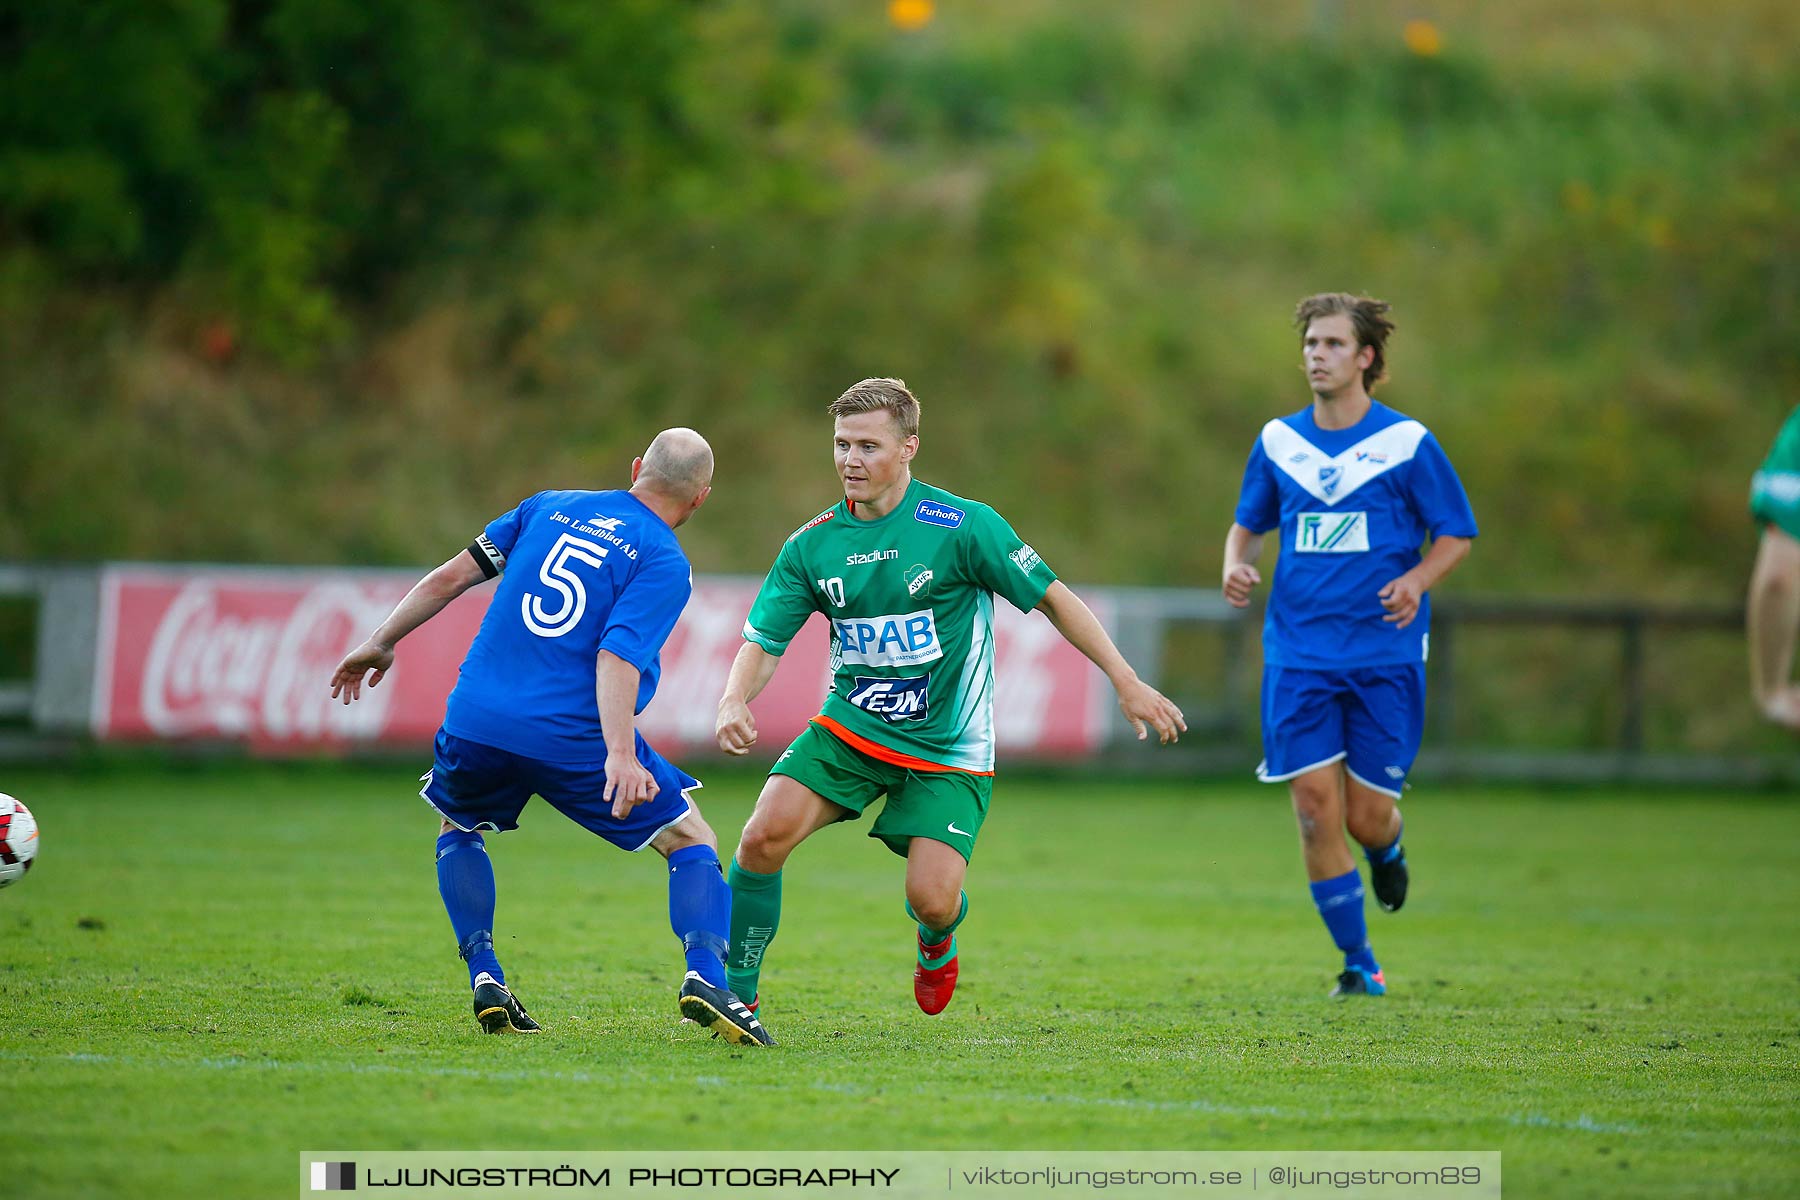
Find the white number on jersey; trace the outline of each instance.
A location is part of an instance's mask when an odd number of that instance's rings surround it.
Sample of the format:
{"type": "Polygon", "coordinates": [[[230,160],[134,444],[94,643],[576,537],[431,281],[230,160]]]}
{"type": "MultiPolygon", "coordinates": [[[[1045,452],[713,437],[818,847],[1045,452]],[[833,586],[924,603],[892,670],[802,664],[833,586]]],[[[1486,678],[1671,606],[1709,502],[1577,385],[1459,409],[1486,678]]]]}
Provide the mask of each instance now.
{"type": "Polygon", "coordinates": [[[522,601],[521,610],[524,623],[533,633],[546,638],[560,637],[573,629],[585,613],[587,594],[582,578],[571,569],[571,562],[579,562],[595,568],[602,568],[608,549],[596,543],[564,533],[553,546],[540,569],[539,577],[561,600],[561,606],[554,612],[546,612],[545,596],[528,591],[522,601]]]}

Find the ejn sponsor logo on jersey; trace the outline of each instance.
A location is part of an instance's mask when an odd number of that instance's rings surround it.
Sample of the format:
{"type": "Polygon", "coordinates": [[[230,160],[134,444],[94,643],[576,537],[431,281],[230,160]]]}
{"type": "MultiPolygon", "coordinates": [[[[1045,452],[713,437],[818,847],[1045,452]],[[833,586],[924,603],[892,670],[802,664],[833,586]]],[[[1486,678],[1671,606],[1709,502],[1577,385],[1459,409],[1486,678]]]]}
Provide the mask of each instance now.
{"type": "Polygon", "coordinates": [[[1367,513],[1362,511],[1328,513],[1302,512],[1296,517],[1295,551],[1306,553],[1355,553],[1369,550],[1367,513]]]}
{"type": "Polygon", "coordinates": [[[845,561],[846,566],[868,565],[897,558],[899,552],[895,549],[885,549],[867,553],[859,553],[847,555],[845,561]]]}
{"type": "Polygon", "coordinates": [[[930,675],[914,677],[878,677],[856,676],[847,698],[853,704],[891,723],[924,720],[928,714],[930,675]]]}
{"type": "Polygon", "coordinates": [[[917,665],[938,660],[943,656],[931,609],[910,613],[858,618],[835,618],[831,620],[833,666],[840,664],[880,667],[900,667],[917,665]]]}

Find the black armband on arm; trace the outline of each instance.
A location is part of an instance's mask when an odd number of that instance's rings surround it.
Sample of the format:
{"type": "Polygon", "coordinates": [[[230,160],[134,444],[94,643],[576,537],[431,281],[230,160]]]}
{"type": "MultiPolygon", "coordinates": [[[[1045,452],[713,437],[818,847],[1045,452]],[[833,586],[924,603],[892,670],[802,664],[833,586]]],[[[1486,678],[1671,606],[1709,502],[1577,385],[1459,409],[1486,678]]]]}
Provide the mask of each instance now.
{"type": "Polygon", "coordinates": [[[484,533],[467,549],[486,579],[493,579],[500,575],[505,568],[506,558],[484,533]]]}

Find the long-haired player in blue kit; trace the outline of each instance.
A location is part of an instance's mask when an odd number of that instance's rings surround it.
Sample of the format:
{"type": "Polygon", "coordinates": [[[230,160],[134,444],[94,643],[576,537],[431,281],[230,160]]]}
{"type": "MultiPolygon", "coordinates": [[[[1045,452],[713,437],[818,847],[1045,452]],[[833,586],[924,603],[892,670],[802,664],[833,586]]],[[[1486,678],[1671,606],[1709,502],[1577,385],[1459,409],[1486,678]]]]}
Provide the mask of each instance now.
{"type": "Polygon", "coordinates": [[[501,578],[449,698],[422,795],[442,818],[436,853],[439,889],[472,984],[475,1015],[487,1033],[541,1032],[509,988],[494,949],[495,879],[481,831],[511,831],[532,794],[540,795],[569,818],[623,850],[653,848],[668,861],[670,923],[683,944],[688,968],[677,999],[682,1014],[739,1045],[773,1044],[760,1023],[726,987],[723,965],[730,925],[730,893],[721,873],[716,838],[688,794],[700,783],[662,758],[635,729],[635,717],[653,698],[660,675],[659,652],[692,593],[691,570],[674,532],[701,506],[711,491],[713,451],[693,429],[664,430],[633,465],[629,491],[545,491],[490,523],[472,545],[421,579],[369,639],[343,659],[331,679],[332,696],[358,700],[366,672],[372,688],[393,664],[395,644],[469,588],[495,576],[501,578]]]}
{"type": "Polygon", "coordinates": [[[1313,403],[1293,414],[1267,422],[1250,453],[1233,524],[1227,534],[1222,573],[1222,593],[1232,605],[1244,608],[1261,577],[1256,568],[1265,534],[1279,527],[1282,547],[1265,621],[1261,711],[1264,758],[1257,777],[1289,785],[1314,904],[1345,961],[1332,996],[1384,995],[1387,981],[1367,939],[1361,878],[1344,838],[1345,830],[1364,848],[1377,900],[1387,912],[1402,907],[1409,882],[1398,803],[1422,735],[1431,589],[1468,554],[1477,529],[1468,498],[1445,453],[1424,425],[1372,399],[1369,392],[1384,376],[1389,304],[1366,297],[1328,292],[1300,301],[1295,316],[1313,403]]]}

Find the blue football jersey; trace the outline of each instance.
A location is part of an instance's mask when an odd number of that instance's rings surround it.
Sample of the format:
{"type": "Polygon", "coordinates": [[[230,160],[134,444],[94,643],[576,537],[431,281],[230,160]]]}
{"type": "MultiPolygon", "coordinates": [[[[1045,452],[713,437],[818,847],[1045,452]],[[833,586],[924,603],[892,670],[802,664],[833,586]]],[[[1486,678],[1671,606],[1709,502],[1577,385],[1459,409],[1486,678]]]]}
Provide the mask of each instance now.
{"type": "Polygon", "coordinates": [[[642,672],[635,707],[640,713],[654,695],[660,675],[659,651],[692,594],[691,568],[671,527],[627,491],[549,491],[537,494],[488,525],[470,552],[501,579],[447,703],[444,729],[456,736],[555,763],[594,763],[605,757],[597,703],[597,654],[604,649],[633,664],[642,672]]]}
{"type": "Polygon", "coordinates": [[[1444,451],[1424,425],[1374,401],[1362,420],[1346,430],[1321,430],[1314,421],[1311,407],[1268,423],[1250,453],[1234,520],[1257,534],[1280,528],[1281,550],[1265,620],[1264,654],[1267,665],[1322,670],[1425,661],[1429,649],[1429,594],[1422,599],[1416,619],[1403,630],[1385,621],[1378,593],[1385,584],[1419,564],[1426,535],[1475,538],[1478,529],[1466,494],[1444,451]]]}

